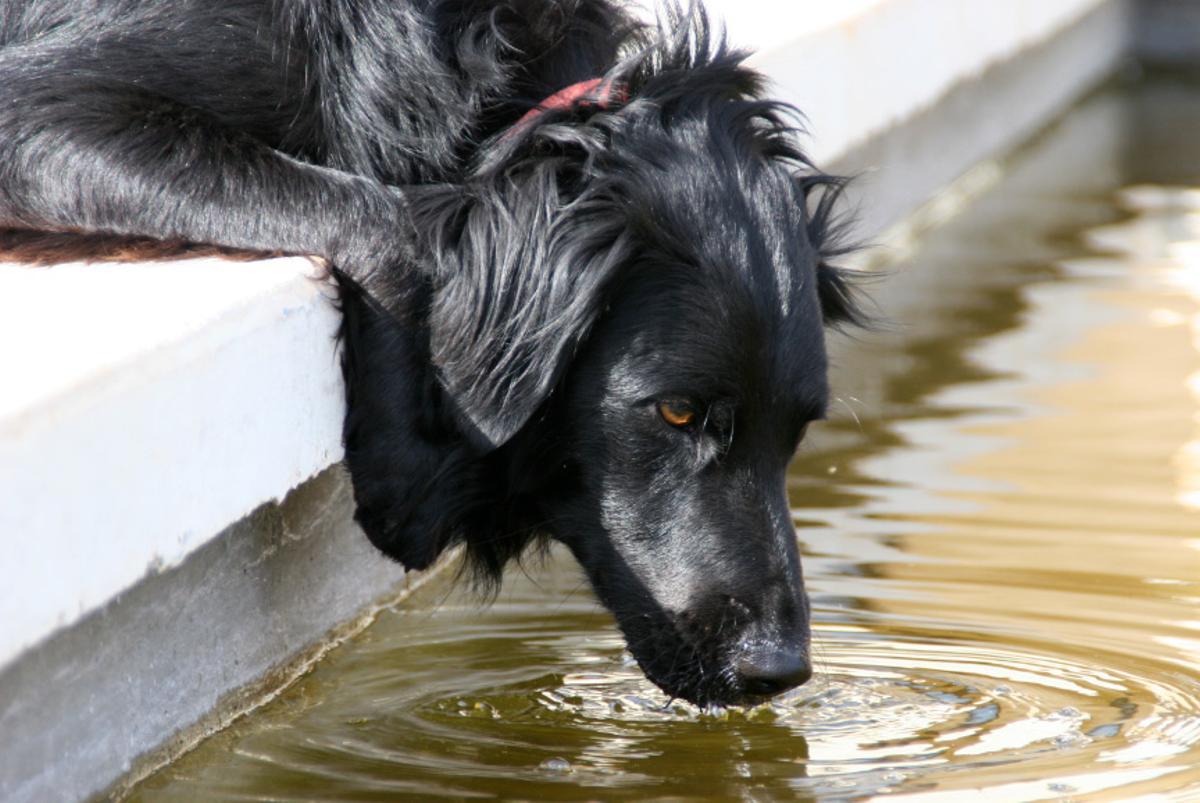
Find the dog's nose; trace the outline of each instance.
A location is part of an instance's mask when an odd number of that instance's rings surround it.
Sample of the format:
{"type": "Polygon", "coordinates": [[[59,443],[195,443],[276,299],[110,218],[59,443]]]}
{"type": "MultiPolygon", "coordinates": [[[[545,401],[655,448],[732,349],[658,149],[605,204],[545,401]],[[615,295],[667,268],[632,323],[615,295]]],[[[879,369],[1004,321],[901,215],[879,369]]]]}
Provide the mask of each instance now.
{"type": "Polygon", "coordinates": [[[754,696],[774,696],[808,681],[812,675],[812,667],[806,651],[794,646],[781,647],[757,648],[739,659],[736,667],[747,693],[754,696]]]}

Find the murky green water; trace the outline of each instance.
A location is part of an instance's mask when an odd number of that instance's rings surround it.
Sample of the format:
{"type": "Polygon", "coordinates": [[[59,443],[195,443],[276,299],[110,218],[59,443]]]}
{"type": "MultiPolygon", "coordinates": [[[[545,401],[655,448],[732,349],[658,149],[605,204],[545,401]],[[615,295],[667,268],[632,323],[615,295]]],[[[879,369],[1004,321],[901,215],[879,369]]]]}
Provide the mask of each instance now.
{"type": "Polygon", "coordinates": [[[624,655],[619,635],[564,554],[511,580],[497,605],[484,609],[439,582],[393,610],[269,706],[219,735],[133,791],[136,800],[471,798],[550,799],[955,799],[980,789],[992,800],[1200,799],[1200,84],[1164,78],[1099,92],[1005,164],[991,189],[895,259],[877,296],[895,325],[887,332],[837,344],[839,409],[803,449],[792,473],[792,497],[814,602],[818,679],[768,707],[713,714],[666,702],[624,655]]]}

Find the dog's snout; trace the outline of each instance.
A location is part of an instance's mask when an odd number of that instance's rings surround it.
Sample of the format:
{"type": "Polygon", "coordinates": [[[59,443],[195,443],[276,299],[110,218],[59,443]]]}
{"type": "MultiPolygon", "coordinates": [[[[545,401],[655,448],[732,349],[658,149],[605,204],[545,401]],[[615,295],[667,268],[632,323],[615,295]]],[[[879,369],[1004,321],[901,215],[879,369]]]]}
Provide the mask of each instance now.
{"type": "Polygon", "coordinates": [[[768,647],[760,647],[749,651],[737,660],[736,668],[747,694],[758,697],[774,696],[805,683],[812,677],[812,667],[807,651],[801,645],[775,645],[768,647]]]}

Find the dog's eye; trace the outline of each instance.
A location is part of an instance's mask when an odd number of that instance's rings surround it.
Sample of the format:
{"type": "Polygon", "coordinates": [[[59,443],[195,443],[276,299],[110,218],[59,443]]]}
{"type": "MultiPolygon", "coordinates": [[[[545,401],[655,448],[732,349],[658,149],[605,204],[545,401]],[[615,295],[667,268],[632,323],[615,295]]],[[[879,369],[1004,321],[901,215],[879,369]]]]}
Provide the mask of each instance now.
{"type": "Polygon", "coordinates": [[[678,400],[665,400],[659,402],[657,407],[662,418],[669,424],[678,428],[685,428],[694,424],[696,420],[696,410],[686,402],[678,400]]]}

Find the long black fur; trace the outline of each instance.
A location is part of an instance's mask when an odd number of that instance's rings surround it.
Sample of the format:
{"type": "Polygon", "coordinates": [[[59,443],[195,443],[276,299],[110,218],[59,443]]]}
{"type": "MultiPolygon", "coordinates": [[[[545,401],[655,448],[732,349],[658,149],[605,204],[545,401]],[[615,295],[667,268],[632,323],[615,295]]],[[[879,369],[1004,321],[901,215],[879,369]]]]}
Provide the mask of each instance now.
{"type": "Polygon", "coordinates": [[[340,286],[348,407],[343,436],[361,524],[374,545],[411,568],[426,568],[448,547],[461,543],[482,577],[492,580],[535,539],[558,538],[575,551],[651,677],[670,692],[702,702],[744,701],[779,689],[742,678],[734,660],[760,642],[807,641],[807,608],[793,592],[776,589],[776,610],[744,586],[755,571],[801,583],[778,479],[787,459],[760,470],[750,455],[739,470],[736,429],[769,431],[753,449],[789,452],[825,402],[822,326],[859,319],[847,277],[829,263],[839,251],[833,209],[842,182],[813,168],[798,146],[797,112],[763,97],[763,81],[711,30],[702,9],[670,7],[659,26],[644,26],[606,0],[2,0],[0,10],[0,226],[16,230],[128,237],[323,256],[340,286]],[[591,430],[616,407],[621,376],[671,374],[665,359],[700,386],[721,379],[690,441],[668,441],[642,417],[601,437],[591,430]],[[729,465],[730,512],[705,514],[729,526],[710,543],[667,532],[702,510],[662,484],[664,467],[679,451],[683,479],[729,465]],[[680,610],[641,564],[656,537],[660,556],[679,554],[729,593],[680,610]],[[605,76],[622,89],[614,103],[546,110],[527,126],[516,121],[565,85],[605,76]],[[711,561],[731,532],[779,531],[755,565],[733,571],[711,561]],[[651,330],[678,338],[678,349],[663,357],[645,343],[651,330]],[[770,636],[748,637],[760,621],[773,623],[770,636]],[[731,362],[723,357],[734,345],[754,350],[731,362]],[[659,518],[662,526],[643,538],[634,532],[659,518]],[[635,370],[611,367],[637,353],[635,370]],[[726,365],[763,365],[744,376],[726,365]]]}

